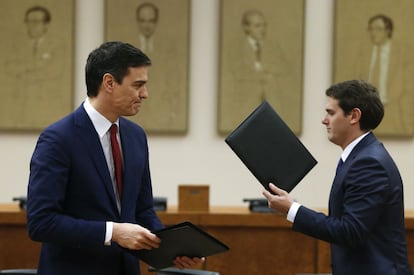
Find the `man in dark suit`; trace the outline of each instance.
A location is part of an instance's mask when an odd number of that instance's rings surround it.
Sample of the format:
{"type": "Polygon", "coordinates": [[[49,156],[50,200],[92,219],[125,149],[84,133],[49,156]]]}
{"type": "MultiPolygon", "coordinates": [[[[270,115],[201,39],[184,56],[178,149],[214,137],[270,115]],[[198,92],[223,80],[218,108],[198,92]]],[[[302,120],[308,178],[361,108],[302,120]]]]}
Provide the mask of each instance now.
{"type": "MultiPolygon", "coordinates": [[[[153,202],[146,136],[142,128],[122,117],[137,114],[144,99],[148,98],[147,83],[147,70],[151,63],[150,59],[139,50],[129,44],[118,42],[106,42],[89,54],[86,67],[87,98],[79,108],[69,115],[45,129],[39,138],[31,160],[28,193],[27,216],[29,235],[33,240],[42,242],[42,247],[38,270],[38,275],[84,275],[134,275],[139,274],[138,259],[128,250],[148,249],[157,248],[161,240],[151,231],[163,228],[153,208],[153,202]],[[120,156],[112,147],[115,143],[121,151],[120,156]],[[108,130],[114,128],[113,134],[108,130]]],[[[182,268],[200,262],[200,258],[177,257],[172,265],[182,268]]]]}
{"type": "Polygon", "coordinates": [[[343,149],[340,161],[331,190],[329,202],[329,216],[319,213],[293,201],[289,194],[270,183],[270,187],[276,196],[267,191],[262,192],[267,199],[270,207],[287,214],[287,218],[293,223],[293,230],[301,232],[308,235],[331,243],[332,270],[334,275],[368,275],[373,274],[377,275],[412,274],[407,255],[404,221],[403,186],[397,166],[381,142],[379,142],[371,131],[379,125],[384,115],[384,107],[378,95],[376,88],[364,81],[352,80],[339,83],[330,87],[326,92],[327,98],[326,115],[322,122],[327,128],[329,140],[343,149]]]}

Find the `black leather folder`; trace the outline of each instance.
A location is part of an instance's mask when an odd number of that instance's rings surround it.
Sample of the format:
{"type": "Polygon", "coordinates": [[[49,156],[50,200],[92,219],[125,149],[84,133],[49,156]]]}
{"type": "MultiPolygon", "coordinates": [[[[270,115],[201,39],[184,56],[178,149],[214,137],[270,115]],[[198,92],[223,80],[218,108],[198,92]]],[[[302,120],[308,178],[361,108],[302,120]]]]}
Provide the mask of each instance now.
{"type": "Polygon", "coordinates": [[[200,257],[205,257],[220,253],[229,250],[229,247],[190,222],[186,221],[163,229],[154,233],[162,240],[159,248],[148,250],[137,250],[136,255],[150,266],[158,270],[164,268],[173,266],[173,261],[177,256],[200,257]]]}
{"type": "Polygon", "coordinates": [[[271,182],[289,193],[317,163],[315,159],[267,101],[263,101],[225,140],[225,141],[266,190],[270,191],[268,185],[271,182]]]}

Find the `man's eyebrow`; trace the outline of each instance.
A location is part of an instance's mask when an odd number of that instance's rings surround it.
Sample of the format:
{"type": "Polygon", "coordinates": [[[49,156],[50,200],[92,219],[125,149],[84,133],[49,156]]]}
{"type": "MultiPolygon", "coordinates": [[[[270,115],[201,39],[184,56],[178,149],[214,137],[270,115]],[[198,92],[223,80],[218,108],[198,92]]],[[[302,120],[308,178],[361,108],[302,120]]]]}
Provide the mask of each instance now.
{"type": "Polygon", "coordinates": [[[138,80],[133,82],[135,84],[143,84],[147,83],[147,80],[138,80]]]}

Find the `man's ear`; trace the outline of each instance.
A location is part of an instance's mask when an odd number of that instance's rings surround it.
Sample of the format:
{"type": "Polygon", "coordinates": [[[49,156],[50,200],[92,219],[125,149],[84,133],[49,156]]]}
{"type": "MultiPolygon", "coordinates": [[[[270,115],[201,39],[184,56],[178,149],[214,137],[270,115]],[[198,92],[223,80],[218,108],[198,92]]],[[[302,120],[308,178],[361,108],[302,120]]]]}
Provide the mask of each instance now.
{"type": "Polygon", "coordinates": [[[106,91],[112,92],[113,88],[114,88],[115,80],[112,74],[108,73],[105,73],[103,76],[102,85],[106,91]]]}
{"type": "Polygon", "coordinates": [[[351,122],[352,124],[357,123],[359,123],[360,119],[361,119],[362,113],[360,109],[358,108],[354,108],[353,110],[352,108],[351,115],[351,122]]]}

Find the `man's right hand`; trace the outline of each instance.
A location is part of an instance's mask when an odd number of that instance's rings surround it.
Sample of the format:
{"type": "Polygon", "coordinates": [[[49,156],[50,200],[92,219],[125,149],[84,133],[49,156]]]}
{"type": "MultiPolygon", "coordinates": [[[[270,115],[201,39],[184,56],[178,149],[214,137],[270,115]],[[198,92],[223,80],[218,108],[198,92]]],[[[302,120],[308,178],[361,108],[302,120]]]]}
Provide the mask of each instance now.
{"type": "Polygon", "coordinates": [[[293,203],[293,200],[286,191],[277,187],[273,183],[269,183],[269,188],[275,195],[266,190],[263,191],[263,195],[265,196],[268,201],[268,206],[273,209],[282,213],[286,213],[287,214],[289,210],[293,203]]]}
{"type": "Polygon", "coordinates": [[[158,248],[161,241],[156,235],[152,233],[147,229],[143,227],[136,224],[126,223],[113,223],[113,232],[111,240],[118,243],[122,247],[134,250],[145,249],[149,250],[154,248],[158,248]]]}

